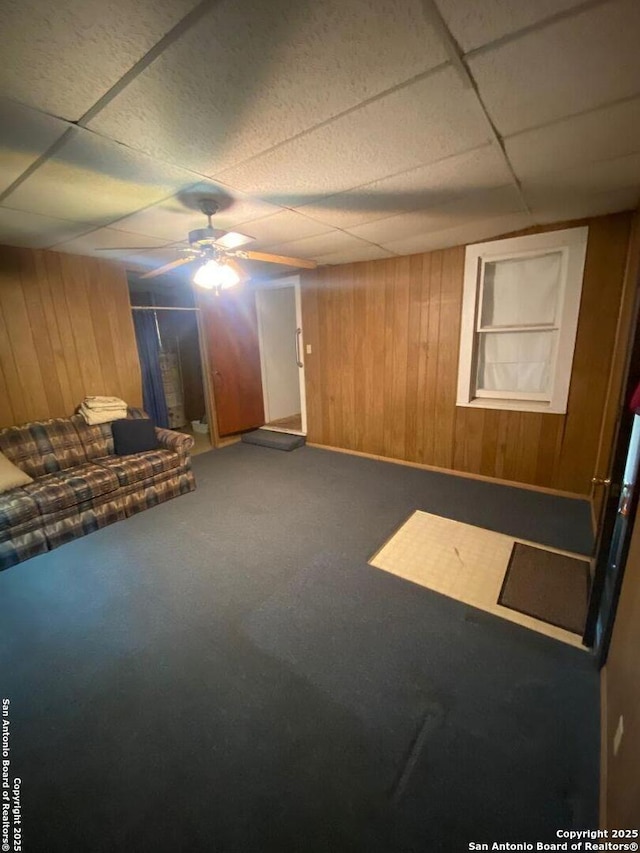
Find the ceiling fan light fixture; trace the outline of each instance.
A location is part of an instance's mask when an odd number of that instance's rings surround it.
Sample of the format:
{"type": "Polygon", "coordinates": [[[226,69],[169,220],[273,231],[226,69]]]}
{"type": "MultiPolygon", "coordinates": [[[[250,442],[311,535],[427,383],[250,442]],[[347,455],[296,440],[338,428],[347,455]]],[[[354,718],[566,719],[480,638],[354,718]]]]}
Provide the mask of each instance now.
{"type": "Polygon", "coordinates": [[[233,268],[226,264],[215,260],[209,260],[200,266],[197,270],[193,278],[193,283],[204,289],[211,290],[216,288],[225,289],[232,287],[238,284],[240,279],[239,276],[233,268]]]}

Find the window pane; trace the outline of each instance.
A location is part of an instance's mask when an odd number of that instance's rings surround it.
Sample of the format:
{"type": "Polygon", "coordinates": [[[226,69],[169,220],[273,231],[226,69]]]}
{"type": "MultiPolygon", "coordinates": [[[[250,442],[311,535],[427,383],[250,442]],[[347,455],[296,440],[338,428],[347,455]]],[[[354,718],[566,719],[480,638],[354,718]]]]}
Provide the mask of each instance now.
{"type": "Polygon", "coordinates": [[[500,260],[486,263],[484,269],[483,303],[481,309],[481,327],[490,327],[524,325],[551,324],[555,322],[561,276],[562,252],[552,252],[542,255],[521,259],[500,260]]]}
{"type": "Polygon", "coordinates": [[[530,393],[550,393],[551,369],[557,333],[556,331],[534,332],[479,333],[478,345],[478,361],[477,390],[530,393]]]}

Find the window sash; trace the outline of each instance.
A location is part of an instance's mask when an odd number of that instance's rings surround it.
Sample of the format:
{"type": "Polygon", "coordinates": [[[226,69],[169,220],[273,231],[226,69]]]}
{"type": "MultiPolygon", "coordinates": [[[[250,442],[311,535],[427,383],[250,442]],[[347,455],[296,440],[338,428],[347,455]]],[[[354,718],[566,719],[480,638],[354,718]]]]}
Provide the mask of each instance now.
{"type": "Polygon", "coordinates": [[[499,325],[482,325],[482,319],[485,291],[486,265],[491,264],[496,264],[502,261],[521,260],[543,257],[550,254],[561,254],[560,280],[556,295],[553,323],[526,324],[526,328],[538,328],[542,330],[548,328],[559,328],[558,321],[562,314],[567,276],[569,247],[559,247],[552,249],[545,249],[504,253],[484,257],[480,256],[478,267],[478,282],[475,322],[476,332],[510,330],[521,328],[519,324],[514,324],[508,327],[499,325]]]}
{"type": "Polygon", "coordinates": [[[467,246],[466,252],[463,307],[458,378],[457,405],[559,413],[566,412],[585,261],[588,227],[579,227],[493,241],[467,246]],[[556,299],[554,323],[518,324],[507,326],[482,325],[482,300],[484,296],[485,265],[505,260],[538,257],[555,253],[562,255],[556,299]],[[555,332],[555,343],[551,359],[548,363],[549,385],[545,394],[514,391],[499,391],[478,389],[478,363],[482,334],[541,332],[555,332]]]}
{"type": "Polygon", "coordinates": [[[553,396],[553,388],[558,349],[558,340],[560,332],[560,326],[540,328],[536,326],[528,327],[523,326],[506,329],[492,329],[478,332],[474,337],[474,347],[472,375],[473,385],[473,395],[480,398],[491,399],[497,399],[530,400],[546,402],[550,402],[553,396]],[[482,349],[481,336],[489,334],[494,335],[505,333],[526,334],[530,332],[539,332],[542,331],[557,332],[556,337],[552,345],[552,350],[548,368],[549,374],[549,383],[546,391],[540,392],[529,392],[511,389],[503,391],[495,389],[486,389],[479,387],[479,380],[478,373],[481,349],[482,349]]]}

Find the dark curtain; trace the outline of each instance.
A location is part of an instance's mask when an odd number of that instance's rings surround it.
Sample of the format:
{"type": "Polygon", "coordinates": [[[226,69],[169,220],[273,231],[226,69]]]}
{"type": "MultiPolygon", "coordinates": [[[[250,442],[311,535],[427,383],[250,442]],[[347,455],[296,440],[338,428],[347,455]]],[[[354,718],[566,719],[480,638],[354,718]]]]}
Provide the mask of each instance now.
{"type": "Polygon", "coordinates": [[[135,331],[142,375],[143,401],[144,409],[154,422],[157,427],[168,427],[169,423],[165,396],[160,365],[160,346],[156,319],[152,311],[134,311],[133,315],[135,331]]]}

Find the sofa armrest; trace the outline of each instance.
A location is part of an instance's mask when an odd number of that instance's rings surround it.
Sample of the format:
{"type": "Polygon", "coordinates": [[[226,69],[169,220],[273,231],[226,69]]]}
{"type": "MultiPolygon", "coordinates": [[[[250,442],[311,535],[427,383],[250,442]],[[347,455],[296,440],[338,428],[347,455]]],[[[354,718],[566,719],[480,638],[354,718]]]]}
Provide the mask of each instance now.
{"type": "Polygon", "coordinates": [[[168,429],[155,427],[155,430],[158,440],[162,447],[186,455],[194,445],[195,442],[193,436],[168,429]]]}

